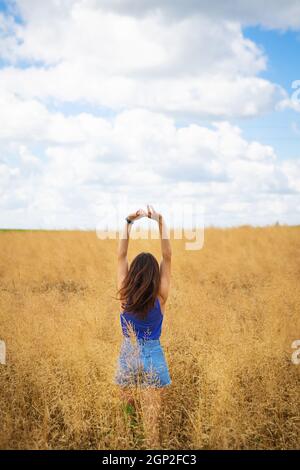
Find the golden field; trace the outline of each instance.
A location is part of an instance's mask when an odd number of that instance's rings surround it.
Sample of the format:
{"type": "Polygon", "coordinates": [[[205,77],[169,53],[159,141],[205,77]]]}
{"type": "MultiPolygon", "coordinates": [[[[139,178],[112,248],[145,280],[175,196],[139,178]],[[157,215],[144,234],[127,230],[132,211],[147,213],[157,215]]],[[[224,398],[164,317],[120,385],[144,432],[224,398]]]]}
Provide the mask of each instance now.
{"type": "MultiPolygon", "coordinates": [[[[206,228],[204,247],[199,251],[184,251],[184,240],[173,240],[172,283],[161,340],[170,370],[173,385],[165,391],[161,416],[161,440],[163,449],[295,449],[300,447],[300,367],[291,362],[291,343],[300,337],[300,227],[274,226],[255,228],[246,226],[232,229],[206,228]]],[[[117,240],[99,240],[94,232],[0,231],[0,339],[5,340],[7,348],[7,365],[0,365],[0,448],[5,449],[121,449],[144,448],[142,424],[139,420],[134,433],[122,409],[117,387],[112,382],[122,336],[119,321],[119,305],[116,299],[116,256],[117,240]]],[[[129,260],[140,251],[150,251],[159,257],[159,240],[130,240],[129,260]]]]}

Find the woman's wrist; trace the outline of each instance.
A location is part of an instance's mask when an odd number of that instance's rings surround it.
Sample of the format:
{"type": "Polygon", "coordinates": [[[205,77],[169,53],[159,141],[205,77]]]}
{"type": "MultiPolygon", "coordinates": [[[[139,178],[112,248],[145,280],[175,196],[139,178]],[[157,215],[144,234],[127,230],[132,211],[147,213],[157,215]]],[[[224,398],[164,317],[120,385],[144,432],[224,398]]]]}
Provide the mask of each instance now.
{"type": "Polygon", "coordinates": [[[135,221],[141,219],[141,218],[146,216],[146,214],[144,210],[142,209],[140,209],[133,213],[130,214],[126,217],[127,223],[131,224],[135,221]]]}

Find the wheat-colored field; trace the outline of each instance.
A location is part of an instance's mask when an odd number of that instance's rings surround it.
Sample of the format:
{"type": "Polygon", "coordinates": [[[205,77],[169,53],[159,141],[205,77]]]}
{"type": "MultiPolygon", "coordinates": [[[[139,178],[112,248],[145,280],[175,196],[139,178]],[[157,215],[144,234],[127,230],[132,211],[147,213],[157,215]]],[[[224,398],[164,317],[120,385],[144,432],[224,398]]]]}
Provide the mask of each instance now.
{"type": "MultiPolygon", "coordinates": [[[[300,367],[291,362],[291,343],[300,337],[300,227],[272,226],[263,228],[206,229],[204,248],[199,251],[184,251],[184,240],[173,241],[172,286],[161,337],[172,380],[172,386],[165,391],[161,416],[161,440],[163,449],[299,449],[300,438],[300,367]]],[[[119,305],[116,299],[116,255],[117,240],[99,240],[93,232],[13,232],[0,232],[1,263],[0,268],[0,339],[5,340],[7,348],[7,365],[0,365],[0,448],[5,449],[123,449],[144,448],[142,421],[133,430],[122,408],[117,387],[112,382],[122,336],[119,323],[119,305]]],[[[131,240],[128,259],[141,251],[150,251],[159,257],[159,240],[131,240]]]]}

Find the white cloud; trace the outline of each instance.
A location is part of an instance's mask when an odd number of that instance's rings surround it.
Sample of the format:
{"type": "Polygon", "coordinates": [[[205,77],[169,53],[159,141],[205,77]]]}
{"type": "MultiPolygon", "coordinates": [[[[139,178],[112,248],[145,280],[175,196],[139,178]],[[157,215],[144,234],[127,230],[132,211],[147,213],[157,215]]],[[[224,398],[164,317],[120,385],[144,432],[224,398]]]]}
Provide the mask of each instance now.
{"type": "Polygon", "coordinates": [[[27,98],[36,97],[44,101],[50,98],[65,102],[81,101],[96,104],[118,111],[128,108],[141,107],[173,115],[229,117],[236,116],[254,116],[273,109],[283,92],[277,85],[256,76],[266,68],[266,58],[256,44],[243,36],[240,23],[221,19],[217,22],[200,9],[196,15],[180,18],[169,22],[159,10],[141,18],[103,10],[101,2],[66,2],[61,12],[57,2],[47,2],[47,13],[36,2],[25,0],[19,3],[25,19],[25,25],[15,24],[15,42],[13,46],[13,36],[9,35],[4,40],[2,48],[15,66],[6,67],[0,71],[0,86],[27,98]],[[20,61],[28,61],[33,65],[24,69],[17,66],[20,61]]]}
{"type": "Polygon", "coordinates": [[[80,113],[79,115],[66,119],[62,112],[49,112],[45,106],[36,100],[22,98],[13,93],[0,89],[0,139],[26,142],[29,138],[30,141],[48,141],[58,143],[77,143],[84,142],[88,137],[91,142],[93,138],[104,139],[110,131],[110,124],[104,119],[95,117],[86,113],[80,113]]]}
{"type": "Polygon", "coordinates": [[[118,12],[127,15],[130,11],[130,15],[143,16],[153,11],[163,11],[165,15],[175,19],[179,17],[189,16],[201,12],[214,19],[219,20],[224,18],[237,21],[247,25],[258,24],[271,28],[294,28],[296,29],[300,27],[300,5],[298,0],[264,0],[264,3],[259,0],[246,1],[244,0],[231,0],[230,2],[222,0],[215,0],[211,2],[204,0],[165,0],[90,0],[89,4],[100,5],[110,11],[118,12]]]}
{"type": "Polygon", "coordinates": [[[167,113],[171,115],[195,117],[199,116],[216,117],[256,116],[272,109],[281,93],[280,88],[261,78],[238,77],[212,76],[208,78],[190,78],[183,80],[175,78],[167,80],[143,81],[136,81],[130,78],[121,77],[105,78],[94,75],[85,76],[86,70],[77,70],[68,65],[62,65],[52,70],[47,71],[35,69],[19,70],[8,68],[0,72],[0,86],[15,91],[26,99],[34,97],[40,100],[51,98],[64,102],[73,102],[80,101],[110,108],[117,112],[127,108],[142,107],[153,110],[167,113]]]}
{"type": "Polygon", "coordinates": [[[0,70],[0,200],[3,226],[28,227],[90,227],[96,224],[101,210],[110,202],[128,199],[132,205],[201,201],[206,209],[208,223],[220,224],[241,223],[271,223],[276,217],[292,222],[299,217],[300,167],[294,160],[279,161],[272,146],[245,139],[239,127],[231,124],[229,120],[234,117],[253,117],[274,109],[291,106],[286,93],[277,85],[259,76],[267,67],[267,58],[257,45],[243,36],[242,25],[260,23],[270,27],[299,27],[298,2],[275,3],[237,2],[168,1],[164,2],[69,0],[59,1],[19,0],[17,4],[24,23],[14,22],[12,17],[0,13],[0,57],[6,62],[0,70]],[[97,112],[104,108],[111,112],[110,117],[92,116],[89,105],[97,112]],[[76,105],[77,111],[66,116],[65,104],[76,105]],[[199,118],[214,119],[210,125],[195,124],[199,118]],[[175,119],[183,117],[187,125],[177,129],[175,119]]]}
{"type": "MultiPolygon", "coordinates": [[[[142,109],[134,109],[120,113],[109,123],[99,117],[92,117],[87,114],[66,117],[58,113],[52,114],[40,104],[44,120],[27,129],[27,137],[12,146],[9,138],[1,140],[1,153],[3,162],[0,171],[5,195],[1,199],[2,211],[9,211],[8,220],[18,226],[24,223],[17,212],[21,207],[26,208],[27,215],[38,227],[50,223],[60,227],[70,225],[92,226],[96,224],[101,204],[108,201],[116,202],[128,197],[130,202],[139,205],[149,201],[157,204],[201,200],[209,212],[209,218],[223,217],[223,224],[234,220],[242,220],[248,213],[243,210],[245,206],[254,213],[259,197],[265,197],[276,205],[286,195],[290,195],[289,208],[295,206],[300,190],[299,183],[300,167],[293,162],[280,163],[272,147],[244,139],[239,128],[227,122],[218,122],[211,128],[194,124],[177,129],[172,118],[142,109]],[[35,148],[37,137],[40,150],[36,153],[35,148]],[[12,152],[15,159],[9,158],[12,152]]],[[[1,108],[0,118],[10,130],[13,123],[13,114],[9,121],[6,115],[6,108],[1,108]]],[[[22,136],[23,127],[22,118],[14,122],[14,134],[22,136]]],[[[24,102],[15,98],[14,114],[18,115],[24,107],[24,102]]],[[[270,209],[265,219],[266,223],[279,214],[270,209]]],[[[33,116],[36,103],[31,101],[25,104],[27,113],[33,108],[33,116]]],[[[10,136],[4,128],[4,135],[10,136]]]]}

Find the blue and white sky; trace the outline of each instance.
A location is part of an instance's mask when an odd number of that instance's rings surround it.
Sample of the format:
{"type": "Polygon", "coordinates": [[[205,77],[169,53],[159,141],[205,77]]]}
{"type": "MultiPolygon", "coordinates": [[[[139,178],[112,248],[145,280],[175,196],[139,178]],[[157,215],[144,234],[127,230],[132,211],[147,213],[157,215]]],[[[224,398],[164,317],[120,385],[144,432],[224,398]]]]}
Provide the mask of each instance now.
{"type": "Polygon", "coordinates": [[[132,210],[148,203],[158,207],[175,204],[201,204],[205,210],[205,225],[234,226],[243,224],[264,225],[275,223],[300,224],[300,92],[299,52],[300,48],[300,0],[205,1],[201,0],[34,0],[0,1],[0,228],[94,228],[103,214],[103,208],[125,201],[132,210]]]}

